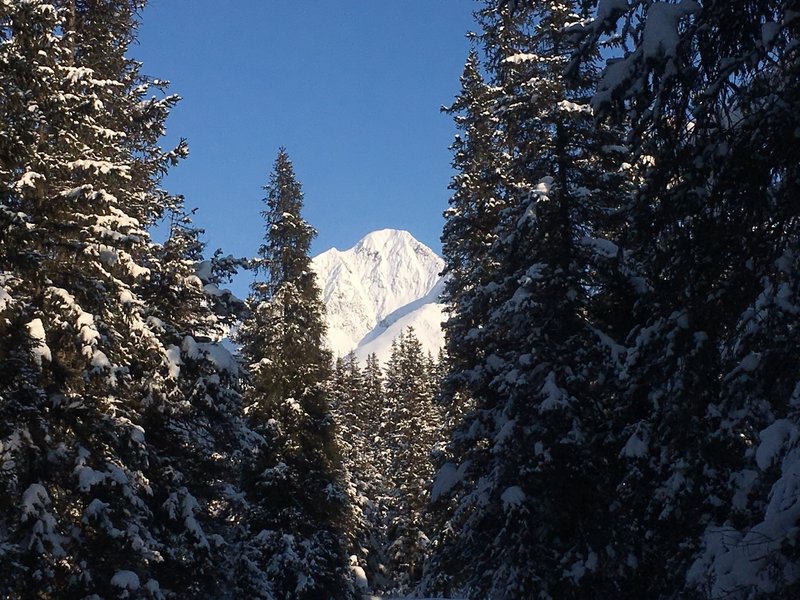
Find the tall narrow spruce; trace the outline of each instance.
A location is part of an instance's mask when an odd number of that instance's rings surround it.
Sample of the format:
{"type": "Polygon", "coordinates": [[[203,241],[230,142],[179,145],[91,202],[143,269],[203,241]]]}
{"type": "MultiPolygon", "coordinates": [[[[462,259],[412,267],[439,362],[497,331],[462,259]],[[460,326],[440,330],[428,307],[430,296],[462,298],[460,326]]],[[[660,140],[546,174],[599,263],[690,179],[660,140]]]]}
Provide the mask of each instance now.
{"type": "Polygon", "coordinates": [[[324,386],[331,369],[331,355],[323,346],[324,330],[323,307],[309,255],[310,245],[316,231],[302,218],[303,194],[286,151],[281,148],[266,190],[265,206],[266,236],[255,265],[261,277],[252,284],[248,302],[250,314],[237,334],[243,357],[251,373],[246,395],[246,408],[251,427],[260,437],[246,468],[243,485],[251,507],[246,517],[247,535],[241,562],[243,591],[250,597],[306,600],[352,598],[354,594],[347,575],[347,560],[342,528],[347,515],[340,463],[324,386]]]}

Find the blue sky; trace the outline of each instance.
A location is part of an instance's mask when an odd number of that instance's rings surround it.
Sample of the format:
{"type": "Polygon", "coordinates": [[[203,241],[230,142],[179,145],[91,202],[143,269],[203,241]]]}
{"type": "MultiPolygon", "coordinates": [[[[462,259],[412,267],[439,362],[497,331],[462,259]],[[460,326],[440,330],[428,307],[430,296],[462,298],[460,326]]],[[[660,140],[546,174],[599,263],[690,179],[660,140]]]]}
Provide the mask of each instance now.
{"type": "Polygon", "coordinates": [[[438,110],[458,92],[459,78],[469,47],[464,33],[474,28],[471,15],[477,4],[469,0],[348,0],[305,2],[290,0],[152,0],[142,16],[139,41],[130,54],[143,61],[146,74],[171,81],[171,91],[184,98],[169,118],[167,143],[185,136],[190,145],[190,157],[166,177],[165,188],[185,195],[189,207],[197,207],[196,223],[205,229],[210,252],[217,247],[241,256],[253,255],[263,236],[262,190],[279,147],[286,146],[306,195],[305,217],[320,232],[313,248],[314,254],[330,247],[348,248],[369,231],[386,227],[406,229],[439,252],[443,210],[447,204],[451,154],[448,149],[455,132],[451,119],[438,110]]]}

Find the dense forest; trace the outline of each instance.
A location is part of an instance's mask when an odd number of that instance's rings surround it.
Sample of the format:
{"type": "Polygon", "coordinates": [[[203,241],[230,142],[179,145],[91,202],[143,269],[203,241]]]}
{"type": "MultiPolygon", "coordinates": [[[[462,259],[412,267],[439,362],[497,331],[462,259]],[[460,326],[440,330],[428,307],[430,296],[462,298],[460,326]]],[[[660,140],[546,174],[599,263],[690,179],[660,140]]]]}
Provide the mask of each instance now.
{"type": "Polygon", "coordinates": [[[396,339],[389,362],[332,356],[324,345],[324,308],[309,255],[315,229],[303,219],[303,190],[286,150],[280,149],[263,188],[264,239],[256,258],[208,255],[185,199],[162,188],[162,178],[187,155],[186,143],[163,149],[165,121],[179,99],[128,55],[146,0],[0,0],[0,596],[4,598],[259,598],[273,600],[355,599],[367,594],[485,599],[800,598],[800,6],[789,0],[483,0],[475,5],[475,26],[458,96],[447,109],[459,131],[452,145],[454,174],[442,240],[446,264],[446,347],[438,358],[424,353],[413,329],[396,339]],[[241,268],[255,273],[250,295],[240,301],[223,286],[241,268]],[[169,228],[164,242],[152,235],[158,225],[169,228]]]}

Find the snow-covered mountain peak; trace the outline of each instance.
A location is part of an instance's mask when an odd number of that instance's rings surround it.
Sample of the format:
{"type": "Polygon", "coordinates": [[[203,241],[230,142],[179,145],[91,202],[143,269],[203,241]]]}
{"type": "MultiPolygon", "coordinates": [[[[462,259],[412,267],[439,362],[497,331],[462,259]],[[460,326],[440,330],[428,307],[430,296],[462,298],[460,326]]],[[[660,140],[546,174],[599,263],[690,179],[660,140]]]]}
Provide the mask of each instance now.
{"type": "Polygon", "coordinates": [[[392,229],[388,228],[375,231],[367,234],[356,244],[352,250],[356,252],[371,251],[383,252],[388,253],[399,249],[405,246],[411,246],[415,248],[419,248],[423,251],[435,255],[429,248],[415,239],[407,230],[392,229]]]}
{"type": "MultiPolygon", "coordinates": [[[[342,251],[334,248],[322,253],[313,259],[313,265],[318,277],[327,311],[328,343],[335,354],[344,355],[357,347],[362,340],[379,325],[385,326],[384,320],[403,307],[430,295],[439,281],[444,264],[442,259],[432,250],[417,240],[408,231],[393,229],[383,229],[368,234],[350,249],[342,251]]],[[[374,333],[369,339],[374,341],[374,333]]]]}

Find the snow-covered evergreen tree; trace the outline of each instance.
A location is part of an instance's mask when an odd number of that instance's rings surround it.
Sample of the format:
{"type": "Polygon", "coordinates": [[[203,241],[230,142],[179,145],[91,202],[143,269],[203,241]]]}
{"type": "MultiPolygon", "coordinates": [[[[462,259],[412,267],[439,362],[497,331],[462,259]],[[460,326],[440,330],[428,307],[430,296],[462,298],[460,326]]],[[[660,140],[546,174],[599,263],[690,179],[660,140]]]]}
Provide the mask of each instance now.
{"type": "Polygon", "coordinates": [[[389,415],[385,390],[385,375],[377,355],[373,353],[368,356],[365,362],[363,373],[363,394],[361,402],[361,415],[362,431],[369,465],[368,472],[371,476],[369,503],[365,508],[365,516],[370,528],[370,555],[367,561],[367,571],[373,592],[380,592],[392,589],[394,580],[387,554],[389,545],[387,527],[393,484],[391,478],[391,453],[386,434],[389,415]]]}
{"type": "Polygon", "coordinates": [[[390,460],[387,491],[391,496],[387,518],[387,533],[389,568],[395,593],[405,593],[415,586],[422,574],[422,564],[428,544],[430,524],[427,516],[428,490],[433,471],[431,452],[441,433],[442,421],[438,406],[434,405],[434,390],[431,384],[429,365],[413,329],[409,327],[394,341],[392,354],[386,368],[385,401],[386,413],[381,440],[386,446],[390,460]]]}
{"type": "Polygon", "coordinates": [[[348,494],[353,512],[347,532],[353,570],[362,569],[367,590],[377,592],[387,588],[386,529],[386,515],[388,508],[385,470],[387,449],[381,438],[377,436],[384,400],[381,369],[374,354],[368,360],[363,371],[355,355],[351,353],[343,359],[337,359],[329,387],[330,400],[337,429],[337,443],[342,453],[348,484],[348,494]]]}
{"type": "Polygon", "coordinates": [[[322,303],[309,256],[310,243],[316,232],[302,219],[303,194],[287,153],[281,148],[266,190],[265,207],[266,235],[256,264],[266,277],[254,283],[248,300],[250,315],[242,324],[237,335],[243,357],[251,373],[245,399],[251,428],[262,437],[246,465],[243,486],[250,504],[246,517],[247,537],[242,555],[240,593],[252,597],[290,599],[351,598],[354,592],[348,574],[346,546],[343,536],[347,499],[325,386],[330,370],[330,354],[323,346],[324,327],[322,303]]]}
{"type": "Polygon", "coordinates": [[[645,1],[583,3],[596,9],[595,18],[577,28],[585,51],[592,51],[605,34],[618,49],[597,88],[592,104],[600,116],[628,115],[635,125],[631,148],[641,165],[642,183],[632,207],[626,249],[640,266],[647,290],[633,312],[636,324],[622,374],[630,440],[622,451],[628,463],[619,491],[619,521],[631,529],[629,592],[635,597],[749,597],[787,595],[797,583],[796,552],[785,542],[790,522],[798,520],[787,475],[794,469],[796,414],[793,405],[799,373],[790,358],[792,330],[787,324],[796,310],[796,205],[798,142],[787,133],[797,129],[798,61],[796,46],[798,19],[786,3],[759,0],[723,3],[686,1],[675,3],[645,1]]]}
{"type": "Polygon", "coordinates": [[[189,215],[174,215],[168,240],[157,249],[158,268],[143,287],[148,319],[158,325],[159,336],[170,360],[169,369],[160,386],[170,402],[162,406],[152,406],[144,412],[143,423],[156,448],[146,475],[163,483],[156,501],[167,540],[164,553],[172,557],[158,573],[160,583],[189,597],[223,597],[231,588],[232,549],[238,544],[240,515],[243,511],[239,486],[241,456],[244,448],[252,442],[252,435],[244,425],[239,384],[239,365],[221,340],[241,311],[242,303],[220,285],[236,268],[239,261],[218,255],[209,260],[203,260],[203,245],[199,240],[200,231],[192,227],[189,215]]]}
{"type": "Polygon", "coordinates": [[[359,411],[363,394],[363,380],[361,370],[354,355],[350,353],[344,358],[337,358],[326,386],[326,391],[335,425],[336,444],[341,454],[347,492],[351,514],[346,532],[349,554],[362,564],[369,553],[368,544],[370,527],[364,517],[364,507],[369,503],[369,494],[366,473],[371,466],[365,452],[365,441],[362,434],[359,411]]]}
{"type": "MultiPolygon", "coordinates": [[[[367,439],[376,442],[381,429],[381,424],[385,414],[384,405],[384,374],[377,355],[373,353],[366,358],[363,373],[364,396],[362,400],[363,427],[367,439]]],[[[375,466],[383,472],[384,461],[373,459],[375,466]]]]}
{"type": "Polygon", "coordinates": [[[499,90],[483,81],[477,51],[469,54],[461,79],[461,93],[446,111],[452,115],[460,131],[451,148],[454,154],[453,165],[457,172],[449,187],[453,191],[442,235],[443,253],[446,260],[444,300],[451,309],[445,328],[449,369],[445,384],[449,412],[455,416],[467,408],[459,405],[477,394],[486,386],[486,379],[478,376],[475,367],[485,358],[482,334],[488,315],[491,290],[486,287],[498,265],[489,252],[497,237],[497,228],[504,202],[501,192],[503,177],[502,129],[493,111],[499,90]]]}
{"type": "MultiPolygon", "coordinates": [[[[433,500],[446,504],[451,516],[437,537],[424,588],[479,598],[578,597],[602,593],[609,562],[614,561],[612,535],[604,518],[612,501],[614,450],[608,435],[609,381],[619,349],[608,313],[597,309],[610,304],[610,296],[629,291],[630,285],[620,274],[620,254],[615,243],[607,238],[613,228],[609,215],[626,200],[618,131],[595,127],[588,102],[595,71],[590,67],[566,78],[571,45],[564,30],[580,19],[573,2],[498,2],[489,2],[478,12],[490,95],[487,112],[492,133],[475,164],[461,159],[445,242],[448,249],[463,246],[485,223],[457,208],[471,194],[478,205],[499,205],[486,254],[474,249],[464,268],[458,254],[448,255],[449,265],[475,274],[464,292],[451,293],[452,315],[447,324],[449,354],[456,353],[446,382],[464,381],[469,405],[450,445],[451,461],[442,466],[433,487],[433,500]],[[486,186],[472,174],[487,171],[494,185],[486,186]],[[466,360],[457,360],[467,347],[466,360]]],[[[445,386],[446,399],[463,403],[445,386]]]]}
{"type": "MultiPolygon", "coordinates": [[[[160,321],[151,314],[147,287],[164,275],[159,247],[151,242],[145,228],[178,202],[159,189],[160,175],[186,152],[183,145],[166,152],[157,145],[175,96],[149,97],[156,83],[141,75],[139,64],[126,58],[143,2],[32,1],[0,4],[3,43],[0,47],[2,132],[1,189],[3,373],[0,390],[3,419],[0,446],[3,459],[0,593],[11,596],[84,597],[199,595],[197,588],[183,588],[191,564],[208,583],[219,577],[214,560],[208,559],[200,524],[215,521],[207,512],[213,495],[193,487],[198,480],[176,482],[165,475],[181,458],[168,453],[177,432],[156,435],[149,414],[178,414],[180,406],[191,406],[196,400],[176,393],[170,376],[174,357],[164,339],[164,330],[194,331],[194,326],[160,321]],[[168,502],[175,491],[175,515],[169,516],[168,502]]],[[[218,449],[213,442],[180,449],[208,461],[218,449]]],[[[174,421],[182,429],[195,430],[199,421],[186,412],[174,421]]]]}

